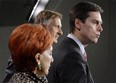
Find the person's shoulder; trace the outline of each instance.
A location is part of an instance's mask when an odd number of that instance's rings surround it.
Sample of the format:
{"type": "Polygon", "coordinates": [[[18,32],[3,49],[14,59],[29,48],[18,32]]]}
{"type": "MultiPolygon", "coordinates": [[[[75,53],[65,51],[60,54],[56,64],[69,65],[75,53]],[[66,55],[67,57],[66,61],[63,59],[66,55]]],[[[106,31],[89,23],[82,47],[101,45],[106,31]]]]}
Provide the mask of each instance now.
{"type": "Polygon", "coordinates": [[[31,80],[26,72],[16,72],[16,74],[15,72],[10,80],[10,82],[14,82],[18,81],[18,83],[28,82],[32,81],[31,80]]]}

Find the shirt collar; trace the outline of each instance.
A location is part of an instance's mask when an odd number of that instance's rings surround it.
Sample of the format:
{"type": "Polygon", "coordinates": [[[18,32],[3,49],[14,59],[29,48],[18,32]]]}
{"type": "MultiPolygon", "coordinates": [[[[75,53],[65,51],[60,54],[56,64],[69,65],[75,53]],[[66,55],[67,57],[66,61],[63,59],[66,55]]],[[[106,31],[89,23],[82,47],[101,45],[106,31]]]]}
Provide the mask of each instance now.
{"type": "Polygon", "coordinates": [[[66,36],[74,40],[79,46],[83,54],[84,54],[85,51],[84,46],[80,41],[78,38],[71,34],[69,34],[66,36]]]}

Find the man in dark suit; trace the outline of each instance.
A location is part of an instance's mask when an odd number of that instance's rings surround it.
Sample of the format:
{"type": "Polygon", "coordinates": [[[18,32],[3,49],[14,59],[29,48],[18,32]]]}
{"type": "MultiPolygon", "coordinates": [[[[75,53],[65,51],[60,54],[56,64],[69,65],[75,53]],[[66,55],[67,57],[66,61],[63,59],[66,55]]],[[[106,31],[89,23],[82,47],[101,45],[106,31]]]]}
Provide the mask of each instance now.
{"type": "Polygon", "coordinates": [[[87,61],[85,50],[85,48],[88,44],[93,43],[97,43],[100,36],[100,34],[103,30],[102,25],[101,27],[102,21],[101,14],[103,11],[101,8],[101,7],[94,3],[90,2],[81,2],[77,4],[70,10],[69,16],[70,28],[70,32],[68,35],[61,43],[56,49],[53,53],[54,61],[50,70],[48,77],[48,82],[51,83],[94,83],[87,61]]]}

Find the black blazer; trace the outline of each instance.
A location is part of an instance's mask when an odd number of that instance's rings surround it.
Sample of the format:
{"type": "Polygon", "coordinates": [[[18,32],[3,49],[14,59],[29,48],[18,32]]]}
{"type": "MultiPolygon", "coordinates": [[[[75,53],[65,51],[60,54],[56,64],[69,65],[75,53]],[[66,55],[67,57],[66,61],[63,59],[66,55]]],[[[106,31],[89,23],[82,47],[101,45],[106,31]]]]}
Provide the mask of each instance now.
{"type": "Polygon", "coordinates": [[[3,83],[8,83],[15,71],[15,70],[13,66],[13,62],[11,56],[8,61],[8,67],[7,65],[5,76],[3,80],[3,83]]]}
{"type": "Polygon", "coordinates": [[[57,49],[53,52],[53,55],[54,61],[50,69],[48,77],[48,82],[51,83],[94,83],[92,77],[87,63],[84,59],[80,49],[76,42],[70,38],[66,37],[61,43],[57,49]]]}

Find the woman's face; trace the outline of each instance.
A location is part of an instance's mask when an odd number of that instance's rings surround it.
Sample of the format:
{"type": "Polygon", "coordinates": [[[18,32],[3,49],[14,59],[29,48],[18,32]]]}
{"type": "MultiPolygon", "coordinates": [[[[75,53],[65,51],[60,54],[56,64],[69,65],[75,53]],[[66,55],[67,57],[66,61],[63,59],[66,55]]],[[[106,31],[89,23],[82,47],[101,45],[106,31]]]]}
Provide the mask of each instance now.
{"type": "Polygon", "coordinates": [[[53,61],[52,52],[53,48],[51,46],[50,48],[43,52],[40,56],[40,62],[42,66],[42,71],[47,75],[49,73],[49,69],[51,64],[53,61]]]}

